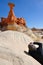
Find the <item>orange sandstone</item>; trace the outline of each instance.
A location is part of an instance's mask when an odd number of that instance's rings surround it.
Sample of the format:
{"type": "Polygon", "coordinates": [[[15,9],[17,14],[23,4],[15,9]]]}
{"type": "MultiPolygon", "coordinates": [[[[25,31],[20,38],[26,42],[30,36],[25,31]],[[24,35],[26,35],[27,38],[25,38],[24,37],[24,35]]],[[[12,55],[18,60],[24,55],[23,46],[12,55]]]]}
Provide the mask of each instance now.
{"type": "Polygon", "coordinates": [[[5,26],[16,23],[17,25],[21,25],[26,26],[26,22],[25,22],[24,18],[17,18],[14,14],[13,7],[16,6],[12,3],[8,3],[8,4],[10,8],[10,10],[7,18],[3,18],[2,16],[0,25],[1,27],[5,26]]]}

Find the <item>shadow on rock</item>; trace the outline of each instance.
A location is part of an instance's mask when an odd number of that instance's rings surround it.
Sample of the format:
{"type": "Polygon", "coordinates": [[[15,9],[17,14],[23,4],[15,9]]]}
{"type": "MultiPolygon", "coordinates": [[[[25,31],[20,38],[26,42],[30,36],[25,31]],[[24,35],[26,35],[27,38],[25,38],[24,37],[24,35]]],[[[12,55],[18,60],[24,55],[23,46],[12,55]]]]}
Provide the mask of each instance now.
{"type": "Polygon", "coordinates": [[[43,48],[42,43],[36,42],[32,42],[34,43],[30,43],[28,46],[29,50],[28,52],[26,51],[24,51],[24,53],[31,56],[35,59],[40,63],[43,65],[43,53],[42,55],[43,50],[42,52],[43,49],[42,46],[43,48]],[[36,44],[40,46],[38,47],[37,49],[34,45],[36,44]]]}

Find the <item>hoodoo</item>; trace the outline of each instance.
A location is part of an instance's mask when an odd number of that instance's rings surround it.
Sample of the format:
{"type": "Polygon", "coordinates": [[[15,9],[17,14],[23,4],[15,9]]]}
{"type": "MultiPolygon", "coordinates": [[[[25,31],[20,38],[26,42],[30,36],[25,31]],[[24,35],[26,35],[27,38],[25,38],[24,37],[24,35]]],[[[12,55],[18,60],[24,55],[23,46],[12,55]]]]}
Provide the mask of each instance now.
{"type": "Polygon", "coordinates": [[[13,7],[14,9],[15,4],[11,3],[8,3],[8,4],[10,8],[10,10],[7,18],[2,17],[1,20],[0,25],[0,29],[6,30],[5,29],[5,27],[7,31],[7,26],[10,25],[12,26],[13,24],[13,27],[15,23],[18,25],[26,26],[26,22],[25,22],[24,18],[17,18],[14,14],[13,7]]]}

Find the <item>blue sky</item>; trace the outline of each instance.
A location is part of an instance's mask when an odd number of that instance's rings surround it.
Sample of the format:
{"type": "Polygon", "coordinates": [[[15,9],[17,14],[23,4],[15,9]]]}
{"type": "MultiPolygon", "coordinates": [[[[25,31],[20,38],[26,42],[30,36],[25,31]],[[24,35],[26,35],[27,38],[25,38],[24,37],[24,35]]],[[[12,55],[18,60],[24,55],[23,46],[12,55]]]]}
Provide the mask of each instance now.
{"type": "Polygon", "coordinates": [[[11,2],[15,4],[14,12],[17,18],[18,17],[23,17],[26,21],[27,26],[31,28],[34,27],[39,28],[43,28],[43,0],[0,0],[0,17],[7,17],[8,15],[9,9],[8,2],[11,2]]]}

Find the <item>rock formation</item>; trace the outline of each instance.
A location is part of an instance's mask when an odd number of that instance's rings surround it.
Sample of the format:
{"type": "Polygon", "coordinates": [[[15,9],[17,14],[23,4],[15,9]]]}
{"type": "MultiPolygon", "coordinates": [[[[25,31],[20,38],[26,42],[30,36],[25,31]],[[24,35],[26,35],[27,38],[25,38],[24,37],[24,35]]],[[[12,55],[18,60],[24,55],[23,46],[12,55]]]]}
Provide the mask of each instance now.
{"type": "Polygon", "coordinates": [[[8,14],[7,18],[2,17],[0,21],[0,30],[2,31],[9,30],[13,30],[25,33],[26,34],[29,36],[32,36],[30,37],[36,41],[40,39],[39,38],[36,34],[35,36],[34,33],[30,30],[31,29],[27,27],[26,24],[25,19],[23,18],[17,18],[14,13],[13,9],[15,5],[11,3],[8,3],[8,4],[10,8],[9,14],[8,14]]]}
{"type": "Polygon", "coordinates": [[[31,30],[32,30],[34,34],[39,35],[42,40],[43,38],[43,29],[32,28],[31,30]]]}
{"type": "Polygon", "coordinates": [[[24,18],[17,18],[17,22],[16,20],[17,24],[22,25],[26,26],[24,25],[26,25],[24,18]]]}
{"type": "MultiPolygon", "coordinates": [[[[1,28],[9,26],[7,25],[14,25],[16,23],[18,25],[26,26],[26,22],[25,22],[24,18],[18,18],[14,15],[13,8],[15,5],[12,3],[8,3],[8,4],[10,8],[10,10],[7,18],[3,18],[2,16],[1,20],[0,25],[1,28]]],[[[6,28],[6,29],[7,29],[8,28],[6,28]]]]}
{"type": "Polygon", "coordinates": [[[32,43],[33,40],[28,36],[26,34],[15,31],[7,31],[1,32],[0,30],[0,65],[42,65],[40,63],[30,56],[24,53],[24,51],[28,51],[28,45],[30,42],[31,41],[32,43]]]}

